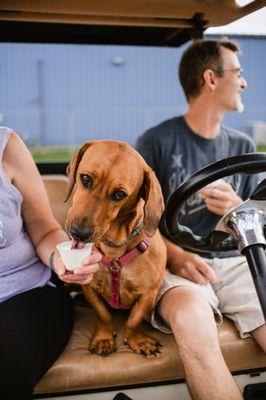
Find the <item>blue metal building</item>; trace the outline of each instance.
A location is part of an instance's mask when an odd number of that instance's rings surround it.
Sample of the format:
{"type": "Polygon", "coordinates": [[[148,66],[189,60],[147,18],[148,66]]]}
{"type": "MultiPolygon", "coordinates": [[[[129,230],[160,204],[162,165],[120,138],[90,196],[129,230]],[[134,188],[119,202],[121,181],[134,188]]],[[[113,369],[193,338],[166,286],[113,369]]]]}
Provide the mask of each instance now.
{"type": "MultiPolygon", "coordinates": [[[[28,44],[0,43],[0,125],[12,126],[29,144],[34,143],[44,145],[79,145],[87,140],[108,138],[125,141],[134,144],[138,136],[150,127],[165,119],[181,113],[186,109],[186,102],[177,78],[177,66],[185,46],[176,48],[109,46],[73,45],[28,44]]],[[[265,124],[266,118],[266,37],[230,37],[237,40],[244,52],[240,59],[249,86],[243,95],[245,110],[242,115],[232,112],[227,116],[225,122],[233,127],[249,133],[258,120],[265,124]]]]}

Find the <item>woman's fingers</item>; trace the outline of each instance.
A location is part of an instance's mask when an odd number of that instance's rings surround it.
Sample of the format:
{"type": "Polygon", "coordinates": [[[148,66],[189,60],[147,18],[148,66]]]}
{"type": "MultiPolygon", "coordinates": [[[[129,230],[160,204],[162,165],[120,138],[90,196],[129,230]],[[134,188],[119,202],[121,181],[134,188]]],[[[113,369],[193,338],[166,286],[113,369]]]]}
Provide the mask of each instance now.
{"type": "Polygon", "coordinates": [[[97,263],[93,263],[95,264],[87,265],[87,264],[81,267],[74,269],[74,274],[78,276],[78,275],[82,276],[90,274],[93,274],[99,270],[99,264],[97,263]]]}
{"type": "Polygon", "coordinates": [[[93,250],[90,256],[85,260],[84,260],[82,264],[85,266],[85,265],[89,265],[97,263],[102,259],[102,254],[100,252],[93,250]]]}
{"type": "Polygon", "coordinates": [[[67,274],[66,274],[60,277],[61,280],[67,283],[73,284],[77,284],[82,285],[89,284],[93,278],[93,274],[87,275],[85,276],[81,275],[83,276],[78,275],[78,276],[71,273],[67,274]]]}
{"type": "Polygon", "coordinates": [[[94,273],[98,271],[99,270],[99,266],[98,262],[93,264],[87,265],[74,269],[74,271],[68,272],[60,277],[63,281],[69,283],[73,283],[82,285],[90,283],[93,277],[94,273]]]}

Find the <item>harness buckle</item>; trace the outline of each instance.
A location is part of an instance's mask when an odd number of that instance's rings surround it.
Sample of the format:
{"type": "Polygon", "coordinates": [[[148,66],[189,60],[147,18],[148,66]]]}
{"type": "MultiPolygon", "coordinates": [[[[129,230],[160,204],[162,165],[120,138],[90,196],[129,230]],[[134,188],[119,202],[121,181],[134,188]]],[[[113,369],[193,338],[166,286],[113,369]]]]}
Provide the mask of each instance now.
{"type": "Polygon", "coordinates": [[[149,245],[147,242],[148,241],[142,240],[136,247],[140,253],[143,253],[148,249],[149,245]]]}
{"type": "Polygon", "coordinates": [[[117,271],[121,269],[121,265],[120,265],[118,260],[116,259],[114,259],[110,265],[109,268],[110,271],[117,271]]]}

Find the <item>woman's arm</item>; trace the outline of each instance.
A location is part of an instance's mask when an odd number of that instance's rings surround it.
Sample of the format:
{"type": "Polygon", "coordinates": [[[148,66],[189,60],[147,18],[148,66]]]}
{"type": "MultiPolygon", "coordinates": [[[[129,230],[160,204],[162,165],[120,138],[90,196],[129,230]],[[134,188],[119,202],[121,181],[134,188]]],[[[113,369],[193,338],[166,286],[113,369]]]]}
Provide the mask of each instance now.
{"type": "MultiPolygon", "coordinates": [[[[68,237],[54,217],[50,208],[48,196],[41,177],[28,149],[19,137],[13,131],[3,154],[3,166],[6,176],[15,187],[19,190],[23,197],[22,208],[22,216],[28,233],[36,249],[36,253],[45,264],[49,265],[50,254],[55,250],[57,243],[68,240],[68,237]]],[[[84,279],[88,278],[88,269],[90,270],[89,274],[93,273],[98,268],[95,264],[99,258],[98,254],[91,257],[93,265],[82,267],[78,274],[73,274],[67,273],[64,266],[59,257],[55,257],[55,270],[62,280],[78,283],[79,279],[84,285],[84,279]]]]}

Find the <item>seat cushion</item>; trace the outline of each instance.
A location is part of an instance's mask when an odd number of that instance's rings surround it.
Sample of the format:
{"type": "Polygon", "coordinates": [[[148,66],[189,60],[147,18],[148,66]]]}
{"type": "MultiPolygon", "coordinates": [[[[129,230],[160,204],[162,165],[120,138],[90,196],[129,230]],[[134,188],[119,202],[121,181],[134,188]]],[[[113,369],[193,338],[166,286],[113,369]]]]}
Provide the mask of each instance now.
{"type": "Polygon", "coordinates": [[[67,215],[67,213],[71,203],[71,199],[65,202],[67,196],[68,188],[68,179],[66,176],[58,174],[59,175],[42,175],[43,180],[46,190],[47,191],[53,214],[62,227],[64,227],[65,222],[67,215]]]}
{"type": "MultiPolygon", "coordinates": [[[[169,335],[158,332],[144,322],[143,330],[160,341],[162,345],[161,352],[157,357],[148,358],[144,356],[133,353],[128,346],[123,343],[123,327],[128,315],[126,311],[114,311],[114,325],[117,332],[117,352],[107,357],[101,357],[88,351],[89,342],[95,329],[96,318],[93,310],[88,307],[76,307],[76,320],[74,329],[68,345],[62,354],[35,388],[36,393],[63,392],[96,388],[103,388],[127,385],[140,384],[175,380],[184,378],[184,371],[173,335],[169,335]]],[[[227,364],[231,371],[240,371],[266,367],[266,355],[262,352],[253,339],[240,339],[236,330],[230,321],[225,319],[223,324],[218,328],[221,347],[227,364]]]]}

